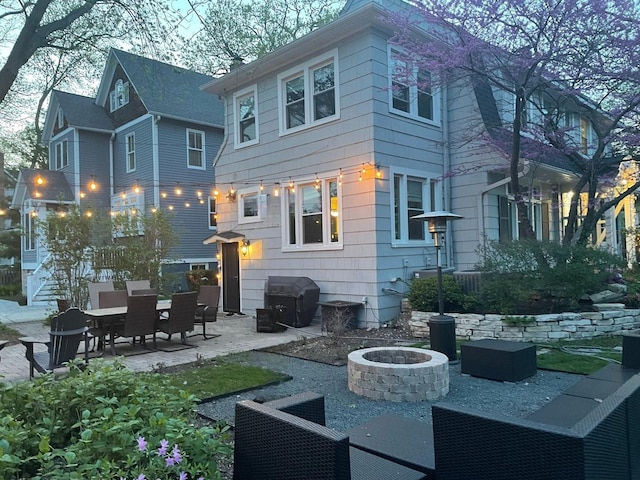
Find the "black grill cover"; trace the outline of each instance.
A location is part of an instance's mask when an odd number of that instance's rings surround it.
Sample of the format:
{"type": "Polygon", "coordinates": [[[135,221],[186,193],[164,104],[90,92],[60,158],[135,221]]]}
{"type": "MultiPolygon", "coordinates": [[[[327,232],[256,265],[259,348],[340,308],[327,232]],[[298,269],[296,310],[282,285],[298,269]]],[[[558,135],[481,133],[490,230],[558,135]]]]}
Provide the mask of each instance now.
{"type": "Polygon", "coordinates": [[[269,276],[265,284],[265,308],[274,307],[278,305],[284,305],[286,308],[286,318],[284,323],[293,327],[301,327],[308,326],[311,322],[317,309],[317,304],[319,297],[320,290],[318,286],[314,281],[307,277],[269,276]]]}

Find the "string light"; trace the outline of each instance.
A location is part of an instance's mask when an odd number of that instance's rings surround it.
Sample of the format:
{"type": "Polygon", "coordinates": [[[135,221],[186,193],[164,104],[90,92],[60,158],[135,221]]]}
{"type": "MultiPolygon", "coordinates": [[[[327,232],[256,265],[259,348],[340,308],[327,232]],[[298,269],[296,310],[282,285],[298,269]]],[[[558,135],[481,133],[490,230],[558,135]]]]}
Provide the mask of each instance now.
{"type": "Polygon", "coordinates": [[[378,178],[382,178],[382,171],[380,167],[380,165],[376,165],[376,177],[378,178]]]}
{"type": "Polygon", "coordinates": [[[183,194],[182,188],[181,188],[179,183],[177,183],[175,190],[175,194],[179,196],[183,194]]]}
{"type": "Polygon", "coordinates": [[[319,190],[320,186],[320,181],[316,172],[315,177],[315,186],[316,190],[319,190]]]}
{"type": "Polygon", "coordinates": [[[343,177],[342,169],[340,167],[339,171],[338,180],[338,184],[341,185],[342,185],[343,177]]]}
{"type": "Polygon", "coordinates": [[[43,185],[44,183],[44,178],[39,175],[36,178],[35,183],[38,185],[43,185]]]}
{"type": "Polygon", "coordinates": [[[263,182],[264,181],[260,180],[259,189],[261,192],[264,191],[264,187],[263,182]]]}
{"type": "Polygon", "coordinates": [[[97,185],[94,179],[94,177],[92,174],[91,177],[89,184],[89,190],[94,191],[97,189],[97,185]]]}
{"type": "Polygon", "coordinates": [[[162,192],[161,195],[162,198],[167,198],[167,194],[166,192],[162,192]]]}

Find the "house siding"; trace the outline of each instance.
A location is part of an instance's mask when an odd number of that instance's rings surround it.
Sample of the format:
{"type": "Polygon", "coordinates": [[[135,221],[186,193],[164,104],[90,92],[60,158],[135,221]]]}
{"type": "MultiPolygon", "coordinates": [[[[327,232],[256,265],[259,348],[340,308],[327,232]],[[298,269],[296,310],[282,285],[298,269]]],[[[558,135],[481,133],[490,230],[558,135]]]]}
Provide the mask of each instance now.
{"type": "MultiPolygon", "coordinates": [[[[264,222],[237,225],[237,204],[222,200],[219,205],[220,229],[241,231],[251,242],[251,253],[241,261],[242,311],[251,311],[263,305],[264,283],[269,275],[309,276],[320,286],[321,300],[341,299],[359,302],[364,295],[368,297],[371,307],[359,311],[360,325],[373,325],[391,320],[400,313],[400,295],[380,292],[385,287],[395,287],[388,281],[393,277],[411,279],[414,270],[424,267],[423,251],[426,245],[393,247],[391,243],[391,215],[389,167],[400,167],[442,175],[442,128],[388,113],[387,40],[376,31],[366,31],[337,46],[340,101],[340,119],[327,124],[280,136],[276,75],[257,80],[259,114],[260,144],[235,150],[232,143],[225,148],[216,169],[219,184],[234,184],[235,188],[257,185],[263,178],[286,184],[290,175],[295,180],[341,169],[345,172],[342,186],[343,248],[338,250],[300,251],[282,251],[281,216],[281,198],[268,196],[268,213],[264,222]],[[375,177],[374,164],[381,165],[384,175],[380,180],[375,177]],[[363,180],[359,181],[359,170],[364,163],[366,171],[363,180]]],[[[233,137],[233,116],[229,115],[229,136],[233,137]]],[[[227,111],[232,111],[233,104],[228,97],[227,111]]],[[[295,65],[282,65],[282,71],[295,65]]]]}
{"type": "Polygon", "coordinates": [[[80,204],[82,208],[92,208],[107,212],[110,208],[110,135],[86,131],[79,131],[79,137],[80,141],[79,150],[80,178],[80,191],[86,194],[84,199],[80,199],[80,204]],[[96,181],[97,187],[95,191],[89,190],[89,185],[92,180],[96,181]]]}
{"type": "Polygon", "coordinates": [[[223,137],[222,130],[192,124],[163,119],[158,122],[159,162],[159,175],[162,180],[160,187],[161,193],[165,193],[166,197],[160,196],[160,208],[167,209],[171,206],[175,231],[180,238],[180,245],[171,255],[187,260],[193,258],[205,258],[210,262],[215,261],[216,245],[203,245],[203,241],[213,233],[208,227],[208,198],[211,194],[214,183],[213,162],[219,150],[223,137]],[[203,131],[205,136],[205,169],[187,168],[187,129],[203,131]],[[179,185],[183,195],[177,196],[174,189],[179,185]],[[197,192],[202,192],[199,198],[197,192]]]}

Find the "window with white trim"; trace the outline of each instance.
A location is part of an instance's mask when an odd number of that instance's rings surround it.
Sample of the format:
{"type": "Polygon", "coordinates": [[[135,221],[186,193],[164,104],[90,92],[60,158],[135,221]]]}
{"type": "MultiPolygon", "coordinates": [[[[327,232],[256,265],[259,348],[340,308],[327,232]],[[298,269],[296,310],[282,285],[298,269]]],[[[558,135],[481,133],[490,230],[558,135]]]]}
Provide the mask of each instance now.
{"type": "Polygon", "coordinates": [[[324,249],[341,248],[343,243],[342,232],[341,207],[341,187],[336,178],[325,178],[312,181],[295,183],[294,187],[284,189],[285,197],[283,204],[283,236],[285,249],[324,249]]]}
{"type": "Polygon", "coordinates": [[[67,166],[68,166],[68,140],[65,139],[55,144],[55,169],[59,170],[67,166]]]}
{"type": "Polygon", "coordinates": [[[187,129],[187,148],[188,162],[187,164],[188,168],[192,168],[205,169],[205,164],[204,160],[205,152],[205,143],[204,132],[199,130],[187,129]]]}
{"type": "Polygon", "coordinates": [[[398,49],[389,48],[389,64],[390,94],[389,103],[391,112],[438,124],[440,123],[440,114],[439,110],[440,98],[437,90],[432,85],[432,73],[414,66],[398,49]]]}
{"type": "Polygon", "coordinates": [[[36,246],[36,237],[35,232],[34,217],[33,215],[34,211],[30,210],[23,215],[23,251],[31,251],[35,250],[36,246]]]}
{"type": "Polygon", "coordinates": [[[266,200],[268,198],[257,189],[246,189],[238,192],[238,204],[239,212],[238,223],[250,223],[264,220],[267,207],[266,200]]]}
{"type": "Polygon", "coordinates": [[[110,112],[113,112],[118,109],[129,103],[129,82],[125,82],[124,83],[122,79],[118,79],[114,86],[114,90],[111,91],[109,95],[110,103],[110,112]]]}
{"type": "Polygon", "coordinates": [[[339,117],[339,103],[337,66],[337,51],[332,51],[330,55],[324,57],[318,57],[297,68],[278,75],[280,105],[281,133],[286,133],[298,130],[333,120],[339,117]]]}
{"type": "Polygon", "coordinates": [[[211,196],[208,199],[208,225],[209,229],[213,230],[217,229],[217,220],[216,205],[216,201],[215,197],[211,196]]]}
{"type": "Polygon", "coordinates": [[[394,214],[393,231],[393,243],[406,243],[413,242],[428,243],[432,241],[431,236],[427,234],[427,221],[413,219],[412,217],[431,211],[437,210],[437,181],[432,177],[425,177],[402,173],[393,173],[393,182],[392,189],[394,214]]]}
{"type": "Polygon", "coordinates": [[[190,270],[207,270],[208,264],[206,263],[191,263],[190,266],[190,270]]]}
{"type": "Polygon", "coordinates": [[[234,96],[234,109],[236,132],[235,142],[237,146],[245,146],[254,144],[258,142],[257,107],[256,101],[257,97],[255,87],[252,87],[250,91],[246,91],[240,92],[234,96]]]}
{"type": "Polygon", "coordinates": [[[128,173],[136,170],[136,165],[135,142],[135,133],[131,133],[126,136],[126,170],[128,173]]]}
{"type": "Polygon", "coordinates": [[[63,112],[61,108],[58,108],[56,118],[56,127],[59,129],[63,128],[64,124],[64,116],[63,112]]]}

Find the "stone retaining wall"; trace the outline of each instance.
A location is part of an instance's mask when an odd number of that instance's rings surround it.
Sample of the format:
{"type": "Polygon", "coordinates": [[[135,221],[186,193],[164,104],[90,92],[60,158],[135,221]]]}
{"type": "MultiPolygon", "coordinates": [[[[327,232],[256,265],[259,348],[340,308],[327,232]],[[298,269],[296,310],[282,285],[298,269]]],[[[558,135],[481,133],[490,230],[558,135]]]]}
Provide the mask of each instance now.
{"type": "MultiPolygon", "coordinates": [[[[545,342],[563,339],[566,340],[590,338],[602,335],[617,335],[628,330],[634,330],[640,328],[640,309],[625,309],[625,310],[537,315],[526,317],[536,319],[529,324],[516,326],[510,326],[503,322],[504,315],[490,314],[464,314],[454,313],[446,314],[455,318],[456,326],[456,336],[462,339],[474,339],[493,338],[520,341],[545,342]]],[[[412,311],[409,326],[413,335],[418,338],[429,337],[429,329],[428,324],[429,318],[438,313],[412,311]]],[[[510,316],[509,318],[521,318],[525,316],[510,316]]]]}

